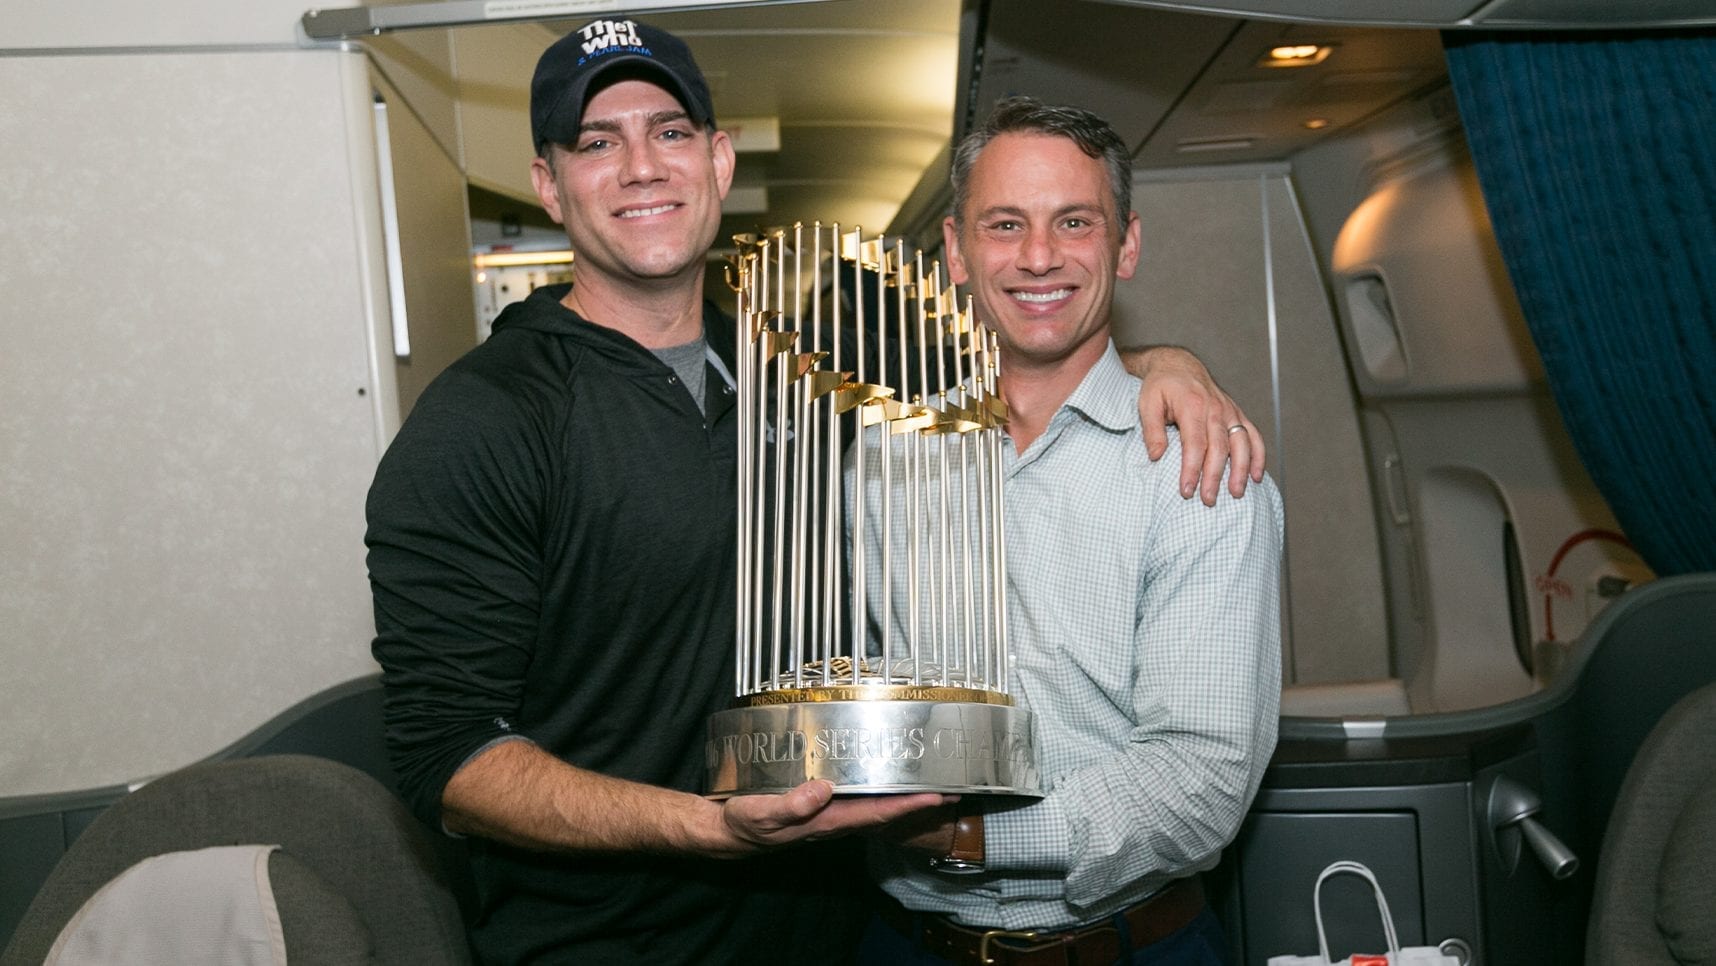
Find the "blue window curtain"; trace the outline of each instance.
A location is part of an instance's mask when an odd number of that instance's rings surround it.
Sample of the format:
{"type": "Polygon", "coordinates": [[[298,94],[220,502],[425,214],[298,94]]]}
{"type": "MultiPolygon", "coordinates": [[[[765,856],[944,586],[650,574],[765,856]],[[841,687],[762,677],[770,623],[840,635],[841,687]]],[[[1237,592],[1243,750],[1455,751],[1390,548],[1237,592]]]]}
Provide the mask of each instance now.
{"type": "Polygon", "coordinates": [[[1557,402],[1581,459],[1641,557],[1660,575],[1716,569],[1716,31],[1609,33],[1459,33],[1444,33],[1449,72],[1497,240],[1557,402]]]}

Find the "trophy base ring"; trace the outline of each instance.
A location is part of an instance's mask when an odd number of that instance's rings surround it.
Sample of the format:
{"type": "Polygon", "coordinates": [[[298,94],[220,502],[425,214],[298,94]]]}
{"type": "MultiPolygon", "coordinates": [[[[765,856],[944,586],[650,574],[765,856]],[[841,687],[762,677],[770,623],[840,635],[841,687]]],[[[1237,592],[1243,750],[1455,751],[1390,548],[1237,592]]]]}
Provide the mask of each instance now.
{"type": "Polygon", "coordinates": [[[706,754],[709,798],[720,799],[736,795],[785,792],[812,778],[832,781],[836,794],[893,794],[923,792],[1041,796],[1029,712],[1007,704],[939,701],[859,700],[740,706],[710,716],[706,754]]]}

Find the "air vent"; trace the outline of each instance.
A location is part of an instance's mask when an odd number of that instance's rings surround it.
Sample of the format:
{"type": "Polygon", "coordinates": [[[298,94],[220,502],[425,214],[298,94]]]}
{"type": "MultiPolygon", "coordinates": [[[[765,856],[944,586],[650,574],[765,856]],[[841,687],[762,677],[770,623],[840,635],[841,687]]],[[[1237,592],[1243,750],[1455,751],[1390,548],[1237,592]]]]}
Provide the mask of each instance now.
{"type": "Polygon", "coordinates": [[[1175,151],[1179,153],[1199,153],[1233,151],[1252,148],[1261,139],[1261,135],[1234,135],[1232,136],[1206,137],[1182,139],[1175,143],[1175,151]]]}

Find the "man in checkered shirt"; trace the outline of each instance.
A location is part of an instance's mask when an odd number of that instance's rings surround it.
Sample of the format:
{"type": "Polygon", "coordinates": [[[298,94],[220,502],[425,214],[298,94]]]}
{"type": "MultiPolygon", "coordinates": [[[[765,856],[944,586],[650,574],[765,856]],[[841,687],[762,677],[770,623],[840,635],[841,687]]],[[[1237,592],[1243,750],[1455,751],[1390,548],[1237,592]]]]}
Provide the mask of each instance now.
{"type": "MultiPolygon", "coordinates": [[[[1088,112],[1013,97],[959,147],[953,166],[954,214],[944,225],[947,261],[1001,341],[1001,387],[1010,412],[1004,451],[1011,689],[1032,716],[1045,797],[1037,801],[968,797],[872,852],[878,881],[894,900],[866,934],[862,958],[872,963],[1227,963],[1230,953],[1198,883],[1240,826],[1275,745],[1280,689],[1279,570],[1283,531],[1280,495],[1267,478],[1243,501],[1223,491],[1213,508],[1179,498],[1176,457],[1151,462],[1139,431],[1138,382],[1123,370],[1109,335],[1114,281],[1131,277],[1140,256],[1140,222],[1130,208],[1130,168],[1124,144],[1106,122],[1088,112]]],[[[891,601],[909,596],[898,576],[891,601]]],[[[879,569],[869,586],[880,599],[879,569]]]]}

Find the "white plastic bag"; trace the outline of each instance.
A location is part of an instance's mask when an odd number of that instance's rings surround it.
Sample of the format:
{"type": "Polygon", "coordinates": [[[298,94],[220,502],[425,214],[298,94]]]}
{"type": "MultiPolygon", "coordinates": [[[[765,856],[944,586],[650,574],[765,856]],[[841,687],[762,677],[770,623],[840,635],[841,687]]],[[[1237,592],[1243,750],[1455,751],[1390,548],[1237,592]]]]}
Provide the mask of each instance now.
{"type": "Polygon", "coordinates": [[[1360,862],[1338,861],[1325,868],[1319,876],[1313,890],[1313,907],[1317,929],[1320,954],[1315,956],[1284,955],[1272,956],[1267,961],[1267,966],[1465,966],[1461,958],[1442,952],[1438,947],[1416,947],[1400,948],[1391,914],[1384,894],[1372,871],[1360,862]],[[1360,875],[1370,883],[1379,908],[1388,949],[1386,954],[1357,954],[1337,962],[1331,961],[1320,902],[1320,890],[1325,880],[1340,872],[1360,875]]]}

